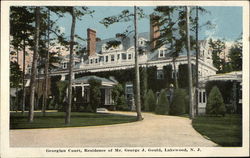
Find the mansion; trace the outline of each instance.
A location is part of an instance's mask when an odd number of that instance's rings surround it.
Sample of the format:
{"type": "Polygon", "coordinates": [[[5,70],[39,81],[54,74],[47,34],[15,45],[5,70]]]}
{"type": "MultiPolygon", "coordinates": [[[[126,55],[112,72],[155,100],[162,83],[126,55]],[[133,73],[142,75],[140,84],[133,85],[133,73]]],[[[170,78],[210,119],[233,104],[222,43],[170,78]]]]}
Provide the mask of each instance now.
{"type": "MultiPolygon", "coordinates": [[[[86,76],[79,76],[79,74],[87,73],[96,73],[125,70],[134,68],[135,57],[134,50],[134,35],[124,36],[121,34],[116,34],[115,37],[107,39],[102,39],[98,38],[96,30],[88,28],[87,31],[87,39],[86,52],[76,55],[77,46],[74,47],[73,64],[73,87],[79,91],[80,97],[85,98],[80,100],[88,101],[89,85],[86,79],[91,77],[100,79],[102,86],[103,105],[112,105],[113,103],[111,95],[112,86],[121,82],[113,76],[104,77],[93,74],[86,76]],[[108,43],[115,41],[116,45],[109,46],[108,43]]],[[[164,67],[169,66],[174,67],[173,63],[173,59],[170,55],[170,49],[165,45],[155,50],[156,42],[149,42],[160,36],[159,35],[158,28],[150,22],[150,32],[138,33],[138,53],[139,51],[138,61],[140,67],[156,67],[156,80],[162,80],[167,75],[164,75],[164,67]]],[[[212,51],[207,40],[199,40],[199,67],[198,72],[199,78],[204,78],[215,75],[217,70],[213,65],[212,56],[212,51]]],[[[57,45],[50,49],[55,52],[55,51],[59,52],[61,61],[53,66],[57,67],[49,71],[50,78],[59,77],[61,81],[67,80],[69,72],[68,68],[69,60],[69,49],[64,46],[57,45]]],[[[184,48],[175,61],[176,73],[178,79],[179,76],[179,71],[180,65],[184,65],[188,63],[185,49],[184,48]]],[[[133,100],[133,84],[129,80],[125,85],[125,97],[127,101],[133,100]]],[[[200,87],[200,100],[199,109],[204,112],[206,104],[206,97],[204,87],[200,87]]],[[[196,59],[195,55],[196,55],[195,51],[191,51],[191,61],[192,65],[195,65],[196,59]]],[[[38,77],[38,80],[43,78],[44,71],[40,70],[38,77]]],[[[26,65],[26,73],[29,74],[29,66],[31,62],[26,65]]],[[[174,78],[174,72],[171,70],[170,78],[174,78]]],[[[29,86],[29,78],[27,83],[26,86],[29,86]]],[[[127,76],[119,76],[124,78],[127,76]]]]}

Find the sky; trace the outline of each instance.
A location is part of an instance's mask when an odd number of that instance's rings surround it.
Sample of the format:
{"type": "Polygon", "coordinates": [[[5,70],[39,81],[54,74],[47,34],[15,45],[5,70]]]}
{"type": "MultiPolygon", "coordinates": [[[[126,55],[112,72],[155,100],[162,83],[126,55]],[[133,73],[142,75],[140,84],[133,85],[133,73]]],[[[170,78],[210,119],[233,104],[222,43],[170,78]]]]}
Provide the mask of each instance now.
{"type": "MultiPolygon", "coordinates": [[[[217,38],[223,39],[227,41],[234,41],[239,38],[243,30],[242,25],[242,7],[215,6],[205,6],[204,8],[210,12],[210,14],[200,15],[199,18],[199,25],[203,24],[207,21],[211,21],[216,26],[212,29],[208,29],[205,27],[201,27],[199,34],[199,39],[203,40],[209,38],[219,39],[217,38]]],[[[88,7],[96,12],[91,16],[87,15],[83,17],[81,21],[77,19],[76,26],[76,34],[85,39],[87,38],[87,28],[91,28],[97,31],[97,37],[104,39],[114,37],[116,33],[122,33],[127,27],[132,25],[132,22],[121,23],[117,23],[112,25],[107,28],[103,25],[99,23],[102,19],[109,16],[118,15],[122,10],[127,9],[133,12],[133,7],[105,7],[99,6],[95,7],[93,6],[88,7]]],[[[62,18],[58,21],[58,25],[65,34],[69,37],[70,30],[71,24],[71,17],[67,14],[66,17],[62,18]]],[[[149,18],[145,18],[138,21],[138,32],[149,32],[149,18]]],[[[153,12],[155,7],[141,7],[144,11],[147,16],[153,12]]]]}

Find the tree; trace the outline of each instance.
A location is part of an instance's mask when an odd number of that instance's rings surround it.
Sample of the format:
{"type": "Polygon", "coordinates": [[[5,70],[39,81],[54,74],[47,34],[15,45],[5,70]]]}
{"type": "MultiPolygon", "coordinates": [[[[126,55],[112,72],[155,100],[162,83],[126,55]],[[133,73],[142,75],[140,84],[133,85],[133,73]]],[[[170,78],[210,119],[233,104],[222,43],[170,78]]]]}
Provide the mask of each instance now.
{"type": "Polygon", "coordinates": [[[236,40],[232,47],[230,48],[229,53],[230,63],[233,71],[242,71],[242,42],[241,37],[240,39],[236,40]]]}
{"type": "Polygon", "coordinates": [[[89,9],[88,7],[53,7],[52,10],[57,13],[60,14],[64,14],[66,13],[70,15],[72,19],[71,25],[70,40],[68,43],[65,38],[61,37],[58,39],[60,43],[67,45],[69,44],[70,51],[69,64],[68,68],[69,70],[69,74],[68,93],[68,104],[69,104],[66,111],[65,120],[65,124],[70,124],[71,111],[72,101],[72,86],[73,68],[73,56],[74,52],[73,48],[76,43],[77,42],[73,39],[77,38],[81,40],[84,40],[77,35],[75,33],[76,19],[81,20],[81,18],[85,15],[91,14],[95,11],[89,9]]]}
{"type": "Polygon", "coordinates": [[[155,111],[156,105],[156,97],[152,90],[150,90],[152,89],[148,90],[147,94],[146,94],[144,106],[145,106],[145,111],[150,111],[151,112],[155,111]]]}
{"type": "MultiPolygon", "coordinates": [[[[179,87],[177,78],[176,63],[176,59],[178,58],[179,54],[183,52],[185,47],[186,35],[186,27],[185,29],[186,23],[186,14],[185,7],[181,6],[159,6],[154,9],[155,12],[152,14],[152,18],[154,26],[158,26],[160,34],[158,38],[153,39],[151,42],[156,42],[156,44],[154,48],[153,47],[153,51],[163,46],[167,47],[169,51],[169,56],[172,57],[175,87],[177,88],[179,87]]],[[[197,25],[197,20],[194,16],[189,16],[190,22],[190,30],[194,32],[196,31],[197,25]]],[[[202,13],[200,14],[210,13],[201,7],[195,7],[191,8],[191,15],[193,15],[194,10],[195,11],[202,13]]],[[[190,35],[191,43],[191,49],[195,48],[195,37],[192,35],[190,35]]],[[[209,21],[200,27],[204,26],[208,26],[211,25],[209,21]]]]}
{"type": "Polygon", "coordinates": [[[155,113],[158,114],[165,115],[169,114],[169,102],[167,98],[166,92],[165,90],[161,90],[159,98],[155,109],[155,113]]]}
{"type": "Polygon", "coordinates": [[[89,79],[88,82],[89,82],[90,96],[90,105],[92,108],[92,112],[96,112],[97,107],[99,107],[101,102],[101,90],[100,92],[101,81],[97,80],[96,80],[92,78],[93,79],[89,79]]]}
{"type": "Polygon", "coordinates": [[[171,105],[170,106],[170,114],[173,115],[180,115],[185,113],[186,112],[186,108],[187,106],[185,100],[185,99],[187,95],[184,89],[175,89],[173,96],[173,100],[171,105]]]}
{"type": "Polygon", "coordinates": [[[220,40],[221,39],[219,39],[215,41],[214,42],[211,38],[209,41],[209,45],[211,49],[212,47],[212,55],[213,65],[218,69],[217,73],[222,73],[224,72],[225,58],[225,53],[224,55],[224,59],[221,59],[220,56],[223,52],[225,48],[225,42],[220,40]]]}
{"type": "Polygon", "coordinates": [[[19,105],[18,100],[18,89],[20,86],[20,84],[22,73],[19,67],[19,65],[16,61],[14,62],[10,62],[10,87],[15,88],[16,88],[16,103],[17,103],[16,107],[18,110],[19,105]]]}
{"type": "Polygon", "coordinates": [[[118,102],[120,97],[121,97],[123,92],[123,88],[121,84],[118,84],[114,86],[111,92],[112,98],[114,102],[115,106],[118,106],[118,102]]]}
{"type": "Polygon", "coordinates": [[[206,109],[206,113],[209,114],[213,114],[217,115],[220,114],[224,116],[225,116],[226,110],[223,98],[220,91],[217,86],[214,86],[210,92],[208,98],[206,109]]]}
{"type": "Polygon", "coordinates": [[[193,94],[192,75],[191,62],[190,55],[190,35],[189,31],[190,33],[189,26],[189,17],[190,11],[188,6],[186,6],[186,40],[187,38],[186,42],[187,42],[186,46],[187,52],[188,64],[188,68],[189,84],[189,88],[188,86],[189,94],[189,100],[190,114],[190,118],[193,119],[194,117],[193,100],[193,94]]]}
{"type": "Polygon", "coordinates": [[[17,53],[17,58],[19,55],[19,50],[23,50],[23,59],[22,68],[23,66],[22,73],[22,113],[24,113],[25,107],[25,97],[26,93],[25,88],[25,73],[26,63],[25,65],[26,48],[28,46],[33,46],[33,41],[31,37],[34,31],[34,28],[32,24],[34,21],[34,15],[31,11],[31,7],[20,7],[12,6],[10,9],[10,34],[12,38],[11,39],[11,45],[15,48],[17,53]]]}
{"type": "MultiPolygon", "coordinates": [[[[125,22],[132,21],[132,17],[133,18],[134,26],[134,40],[135,60],[135,102],[136,106],[137,118],[138,121],[143,120],[141,113],[141,106],[140,87],[139,66],[138,63],[138,43],[137,24],[137,16],[139,16],[139,18],[143,18],[145,16],[142,9],[135,6],[134,7],[134,13],[130,13],[130,11],[128,10],[123,10],[120,14],[116,16],[112,16],[104,18],[100,23],[107,27],[111,25],[112,24],[119,22],[125,22]]],[[[110,48],[111,46],[111,45],[115,47],[118,43],[119,45],[119,41],[112,41],[108,43],[107,43],[110,48]]],[[[133,31],[130,31],[126,30],[125,33],[121,34],[125,37],[124,38],[133,31]]]]}
{"type": "Polygon", "coordinates": [[[32,67],[31,73],[30,90],[30,101],[29,118],[29,122],[33,122],[34,114],[34,106],[35,90],[37,69],[37,60],[39,45],[39,40],[40,22],[40,7],[36,7],[34,11],[35,17],[35,44],[33,56],[32,67]]]}

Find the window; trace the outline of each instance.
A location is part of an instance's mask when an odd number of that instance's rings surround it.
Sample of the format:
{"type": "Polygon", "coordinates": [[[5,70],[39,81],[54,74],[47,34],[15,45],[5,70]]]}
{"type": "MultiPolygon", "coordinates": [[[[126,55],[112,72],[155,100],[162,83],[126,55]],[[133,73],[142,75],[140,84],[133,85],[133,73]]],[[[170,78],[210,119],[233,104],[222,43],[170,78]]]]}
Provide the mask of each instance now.
{"type": "Polygon", "coordinates": [[[131,60],[132,58],[132,54],[128,54],[128,59],[131,60]]]}
{"type": "Polygon", "coordinates": [[[164,77],[163,70],[157,70],[157,79],[164,79],[164,77]]]}
{"type": "Polygon", "coordinates": [[[106,62],[108,62],[108,56],[106,56],[105,59],[106,62]]]}
{"type": "Polygon", "coordinates": [[[127,56],[125,53],[122,53],[122,60],[126,60],[127,56]]]}
{"type": "Polygon", "coordinates": [[[67,63],[65,61],[62,65],[63,69],[66,69],[67,67],[67,63]]]}
{"type": "Polygon", "coordinates": [[[159,57],[164,57],[164,50],[159,50],[159,57]]]}
{"type": "Polygon", "coordinates": [[[117,54],[117,60],[121,59],[120,58],[120,54],[117,54]]]}
{"type": "Polygon", "coordinates": [[[114,61],[114,57],[115,59],[114,55],[111,55],[111,61],[114,61]]]}
{"type": "Polygon", "coordinates": [[[98,58],[96,58],[95,61],[95,63],[98,63],[98,58]]]}
{"type": "Polygon", "coordinates": [[[199,92],[199,103],[202,103],[202,92],[199,92]]]}
{"type": "Polygon", "coordinates": [[[90,59],[90,63],[92,64],[93,63],[93,59],[90,59]]]}
{"type": "Polygon", "coordinates": [[[207,93],[203,92],[203,103],[207,102],[206,101],[206,94],[207,93]]]}

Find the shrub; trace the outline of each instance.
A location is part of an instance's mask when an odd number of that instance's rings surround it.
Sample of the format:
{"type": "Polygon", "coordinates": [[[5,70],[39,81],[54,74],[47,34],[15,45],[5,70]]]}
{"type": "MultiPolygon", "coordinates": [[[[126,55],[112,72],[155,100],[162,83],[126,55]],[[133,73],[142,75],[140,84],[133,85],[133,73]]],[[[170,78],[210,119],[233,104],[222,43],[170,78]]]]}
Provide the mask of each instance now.
{"type": "Polygon", "coordinates": [[[61,111],[65,111],[67,104],[68,106],[66,92],[68,84],[68,82],[66,81],[58,81],[57,83],[56,81],[56,85],[57,87],[58,93],[56,93],[55,99],[53,103],[57,103],[58,105],[58,110],[61,111]]]}
{"type": "Polygon", "coordinates": [[[185,113],[187,108],[186,101],[187,97],[186,99],[187,94],[185,90],[183,89],[175,89],[172,103],[170,107],[170,114],[173,115],[180,115],[185,113]]]}
{"type": "Polygon", "coordinates": [[[219,114],[224,116],[226,112],[225,104],[224,103],[223,98],[220,91],[217,86],[214,86],[210,92],[208,98],[206,109],[206,113],[209,114],[213,114],[217,115],[219,114]]]}
{"type": "Polygon", "coordinates": [[[145,111],[150,111],[151,112],[155,111],[156,103],[156,98],[152,90],[150,89],[147,93],[146,95],[144,105],[145,103],[145,111]]]}
{"type": "Polygon", "coordinates": [[[88,80],[90,87],[90,105],[92,109],[93,112],[96,112],[97,107],[99,107],[101,102],[101,90],[100,92],[101,81],[93,79],[89,79],[89,82],[88,80]]]}
{"type": "Polygon", "coordinates": [[[124,102],[121,97],[122,97],[123,93],[123,88],[121,84],[117,84],[116,86],[115,84],[111,92],[112,98],[114,102],[115,108],[116,106],[118,107],[120,105],[125,104],[125,100],[124,102]]]}
{"type": "Polygon", "coordinates": [[[164,115],[169,114],[169,102],[167,98],[166,92],[165,90],[161,90],[159,97],[159,99],[156,106],[155,111],[156,114],[160,114],[164,115]]]}
{"type": "Polygon", "coordinates": [[[124,95],[120,95],[122,96],[118,97],[117,104],[119,110],[129,110],[129,108],[127,104],[126,105],[126,100],[124,95]]]}

